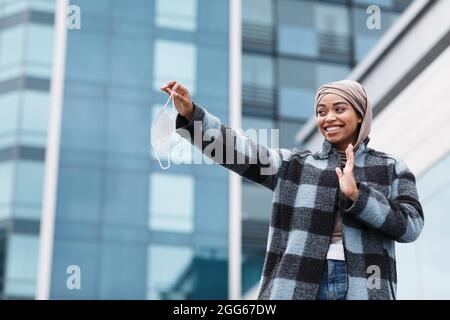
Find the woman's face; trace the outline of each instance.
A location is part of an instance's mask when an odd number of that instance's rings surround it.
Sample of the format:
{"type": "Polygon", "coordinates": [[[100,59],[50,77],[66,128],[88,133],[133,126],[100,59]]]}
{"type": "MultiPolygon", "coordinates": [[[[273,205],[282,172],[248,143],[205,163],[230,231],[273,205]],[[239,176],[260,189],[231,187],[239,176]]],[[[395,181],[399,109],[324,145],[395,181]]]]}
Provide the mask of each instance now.
{"type": "Polygon", "coordinates": [[[317,107],[316,112],[316,120],[319,130],[323,136],[339,150],[344,151],[350,142],[355,145],[358,136],[358,124],[362,122],[362,119],[354,107],[343,98],[338,95],[329,93],[324,96],[317,107]]]}

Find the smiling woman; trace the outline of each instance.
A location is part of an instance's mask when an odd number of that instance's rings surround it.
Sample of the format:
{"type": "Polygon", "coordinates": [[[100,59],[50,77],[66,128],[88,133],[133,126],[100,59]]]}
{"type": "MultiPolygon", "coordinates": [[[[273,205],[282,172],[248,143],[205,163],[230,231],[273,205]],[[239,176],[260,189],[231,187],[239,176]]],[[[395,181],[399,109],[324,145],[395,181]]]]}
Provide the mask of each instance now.
{"type": "Polygon", "coordinates": [[[402,160],[395,156],[368,147],[372,116],[372,106],[362,85],[352,80],[343,80],[322,85],[317,91],[314,106],[318,129],[325,138],[320,153],[295,149],[269,149],[221,123],[219,119],[192,101],[188,90],[176,81],[172,81],[160,88],[172,97],[178,113],[176,121],[176,132],[222,166],[252,181],[268,188],[274,192],[266,255],[257,299],[322,299],[331,300],[354,299],[395,299],[397,278],[395,254],[395,242],[411,242],[416,240],[422,231],[424,220],[423,210],[417,195],[415,177],[402,160]],[[214,153],[205,151],[213,149],[224,151],[219,155],[228,159],[228,153],[234,159],[245,159],[244,163],[223,163],[214,153]],[[274,169],[265,174],[268,166],[274,169]]]}
{"type": "Polygon", "coordinates": [[[344,151],[350,142],[356,148],[368,137],[371,128],[372,116],[372,108],[362,85],[349,79],[322,85],[317,91],[315,101],[315,110],[317,126],[322,135],[340,151],[344,151]]]}

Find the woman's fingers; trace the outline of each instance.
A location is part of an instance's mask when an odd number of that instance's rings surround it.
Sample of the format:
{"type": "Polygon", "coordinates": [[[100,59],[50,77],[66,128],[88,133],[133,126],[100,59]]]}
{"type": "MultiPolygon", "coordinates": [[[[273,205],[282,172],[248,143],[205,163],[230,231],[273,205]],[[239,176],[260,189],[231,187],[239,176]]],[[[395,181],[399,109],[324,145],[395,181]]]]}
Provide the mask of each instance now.
{"type": "Polygon", "coordinates": [[[164,92],[168,92],[168,89],[172,89],[173,87],[177,82],[175,81],[171,81],[169,82],[163,86],[162,85],[161,90],[166,91],[164,92]]]}
{"type": "Polygon", "coordinates": [[[161,91],[162,90],[168,93],[169,93],[168,89],[169,89],[180,94],[184,96],[188,94],[188,90],[186,88],[176,81],[172,81],[161,87],[161,91]]]}
{"type": "Polygon", "coordinates": [[[346,163],[345,167],[347,170],[345,171],[349,171],[352,172],[354,167],[354,160],[353,145],[351,144],[349,144],[345,151],[346,155],[346,163]]]}

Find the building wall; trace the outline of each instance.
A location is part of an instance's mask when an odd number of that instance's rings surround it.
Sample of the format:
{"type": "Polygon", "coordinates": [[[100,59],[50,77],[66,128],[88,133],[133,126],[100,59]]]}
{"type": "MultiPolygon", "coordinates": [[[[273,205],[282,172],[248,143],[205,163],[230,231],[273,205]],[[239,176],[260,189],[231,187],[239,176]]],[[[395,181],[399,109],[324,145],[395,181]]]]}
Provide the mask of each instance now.
{"type": "Polygon", "coordinates": [[[189,88],[194,100],[200,101],[226,121],[228,113],[228,1],[220,1],[213,3],[204,0],[154,1],[80,1],[70,2],[80,7],[82,14],[81,29],[68,31],[65,89],[62,124],[59,175],[51,295],[53,299],[154,299],[227,298],[227,220],[228,208],[227,181],[225,172],[202,165],[172,165],[168,171],[161,170],[149,144],[150,124],[168,98],[158,88],[174,78],[189,88]],[[71,265],[79,265],[83,281],[81,290],[68,290],[66,286],[66,268],[71,265]]]}
{"type": "Polygon", "coordinates": [[[42,191],[49,97],[49,86],[51,77],[53,20],[54,5],[53,1],[1,0],[0,5],[0,213],[0,292],[2,298],[34,298],[39,240],[38,235],[42,201],[41,202],[42,191]]]}
{"type": "Polygon", "coordinates": [[[450,67],[450,48],[447,48],[375,119],[373,128],[374,134],[373,144],[375,148],[397,155],[402,158],[416,176],[418,192],[425,216],[425,223],[423,233],[414,244],[397,244],[398,268],[398,298],[403,299],[448,299],[450,295],[450,273],[445,266],[450,250],[445,244],[449,242],[448,233],[446,227],[450,221],[448,216],[447,200],[450,193],[450,177],[448,173],[450,165],[450,142],[448,138],[450,134],[450,110],[446,102],[447,95],[450,89],[450,77],[447,71],[450,67]]]}

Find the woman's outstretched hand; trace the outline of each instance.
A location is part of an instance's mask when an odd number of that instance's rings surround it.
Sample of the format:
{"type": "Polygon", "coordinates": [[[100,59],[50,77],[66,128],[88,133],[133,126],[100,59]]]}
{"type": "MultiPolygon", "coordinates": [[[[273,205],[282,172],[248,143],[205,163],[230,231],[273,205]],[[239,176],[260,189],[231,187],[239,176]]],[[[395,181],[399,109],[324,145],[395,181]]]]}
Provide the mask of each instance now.
{"type": "Polygon", "coordinates": [[[343,170],[343,172],[338,166],[335,170],[339,180],[340,189],[344,195],[345,195],[354,202],[358,195],[358,191],[356,183],[354,176],[354,160],[353,145],[349,144],[346,150],[346,164],[343,170]]]}
{"type": "Polygon", "coordinates": [[[171,81],[164,85],[160,89],[165,92],[169,95],[173,95],[174,103],[177,110],[179,114],[180,114],[189,121],[191,121],[194,113],[194,109],[192,101],[188,90],[183,86],[176,81],[171,81]]]}

